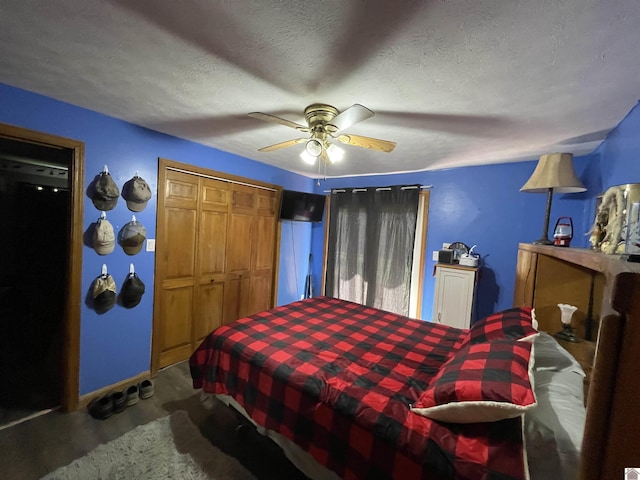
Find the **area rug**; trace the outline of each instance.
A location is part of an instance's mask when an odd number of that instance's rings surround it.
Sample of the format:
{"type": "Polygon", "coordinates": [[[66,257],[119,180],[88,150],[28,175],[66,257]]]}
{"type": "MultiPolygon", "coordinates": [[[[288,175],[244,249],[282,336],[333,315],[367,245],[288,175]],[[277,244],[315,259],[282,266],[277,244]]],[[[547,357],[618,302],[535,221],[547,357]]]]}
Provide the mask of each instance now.
{"type": "Polygon", "coordinates": [[[227,455],[204,438],[196,426],[191,422],[187,413],[183,411],[178,411],[170,415],[138,427],[110,442],[99,446],[86,455],[59,469],[45,476],[40,480],[118,480],[143,479],[166,480],[174,479],[187,480],[255,480],[254,476],[250,473],[234,458],[227,455]]]}

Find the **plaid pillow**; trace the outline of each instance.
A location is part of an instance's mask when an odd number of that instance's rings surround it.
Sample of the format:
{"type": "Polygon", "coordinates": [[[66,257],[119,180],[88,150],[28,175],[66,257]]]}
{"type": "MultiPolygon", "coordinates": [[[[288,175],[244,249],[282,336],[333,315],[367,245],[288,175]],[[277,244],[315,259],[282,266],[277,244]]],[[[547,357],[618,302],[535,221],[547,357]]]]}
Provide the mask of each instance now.
{"type": "Polygon", "coordinates": [[[495,313],[480,320],[474,323],[469,330],[461,345],[481,343],[493,340],[510,339],[532,342],[538,333],[533,324],[532,309],[527,307],[516,307],[495,313]]]}
{"type": "Polygon", "coordinates": [[[453,423],[467,423],[490,422],[519,416],[537,404],[533,389],[532,372],[533,366],[532,343],[513,340],[500,340],[491,342],[469,344],[457,352],[444,364],[414,405],[410,409],[416,413],[435,420],[453,423]]]}

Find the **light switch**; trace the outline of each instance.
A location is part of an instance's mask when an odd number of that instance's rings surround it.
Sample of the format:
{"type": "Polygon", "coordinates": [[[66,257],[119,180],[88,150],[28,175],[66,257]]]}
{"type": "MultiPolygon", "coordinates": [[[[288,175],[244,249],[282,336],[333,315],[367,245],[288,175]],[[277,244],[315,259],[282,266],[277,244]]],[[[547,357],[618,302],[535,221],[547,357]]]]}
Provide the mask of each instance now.
{"type": "Polygon", "coordinates": [[[146,251],[149,252],[155,252],[155,239],[147,239],[146,242],[146,251]]]}
{"type": "Polygon", "coordinates": [[[437,251],[433,251],[432,258],[433,261],[438,261],[439,256],[439,252],[437,251]]]}

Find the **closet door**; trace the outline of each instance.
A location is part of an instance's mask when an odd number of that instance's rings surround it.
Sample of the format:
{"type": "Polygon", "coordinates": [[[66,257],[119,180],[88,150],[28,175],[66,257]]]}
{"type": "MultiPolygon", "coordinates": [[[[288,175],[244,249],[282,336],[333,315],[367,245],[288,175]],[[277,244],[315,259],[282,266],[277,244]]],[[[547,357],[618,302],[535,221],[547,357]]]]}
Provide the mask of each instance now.
{"type": "Polygon", "coordinates": [[[250,185],[251,181],[165,160],[160,160],[158,180],[158,197],[152,362],[152,373],[165,366],[187,359],[193,351],[211,331],[222,325],[273,306],[278,219],[276,212],[280,188],[266,184],[250,185]]]}
{"type": "Polygon", "coordinates": [[[155,348],[159,357],[159,368],[186,359],[193,350],[193,317],[194,293],[196,282],[196,244],[198,228],[198,205],[200,185],[200,179],[195,176],[173,171],[167,171],[164,183],[164,196],[158,199],[159,211],[157,226],[157,237],[162,239],[162,248],[157,251],[154,320],[154,334],[155,348]]]}
{"type": "Polygon", "coordinates": [[[224,302],[224,323],[228,323],[248,315],[250,311],[250,306],[247,301],[251,288],[251,269],[252,247],[256,234],[255,225],[256,193],[255,188],[242,185],[231,185],[231,194],[230,216],[228,226],[226,266],[227,277],[224,302]]]}
{"type": "Polygon", "coordinates": [[[196,263],[197,267],[197,273],[193,314],[193,345],[194,349],[212,330],[223,324],[223,302],[225,286],[225,265],[229,200],[229,186],[226,182],[205,178],[201,180],[198,234],[198,246],[196,263]]]}
{"type": "Polygon", "coordinates": [[[278,221],[276,209],[278,204],[276,192],[259,189],[256,193],[257,199],[257,207],[255,221],[256,234],[252,247],[253,254],[252,258],[250,292],[250,313],[254,313],[268,309],[272,306],[274,267],[276,260],[276,236],[278,221]]]}
{"type": "Polygon", "coordinates": [[[276,207],[278,199],[277,192],[258,188],[239,185],[233,185],[227,249],[227,269],[228,281],[226,282],[224,323],[227,323],[272,307],[273,303],[273,295],[274,267],[276,259],[276,235],[278,222],[276,207]]]}

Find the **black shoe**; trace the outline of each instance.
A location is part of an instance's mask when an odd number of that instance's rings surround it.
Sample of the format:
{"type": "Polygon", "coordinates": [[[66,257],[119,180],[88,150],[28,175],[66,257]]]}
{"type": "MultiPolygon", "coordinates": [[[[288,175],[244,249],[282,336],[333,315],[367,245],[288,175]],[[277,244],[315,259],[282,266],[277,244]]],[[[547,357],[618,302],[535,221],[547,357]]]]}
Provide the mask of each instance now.
{"type": "Polygon", "coordinates": [[[153,383],[150,379],[146,379],[139,383],[139,395],[141,399],[146,399],[154,395],[154,387],[153,383]]]}
{"type": "Polygon", "coordinates": [[[89,412],[94,418],[103,420],[109,418],[113,413],[113,402],[109,396],[105,396],[103,397],[95,398],[89,403],[88,408],[89,412]]]}
{"type": "Polygon", "coordinates": [[[113,409],[114,413],[119,413],[123,411],[127,406],[127,395],[123,392],[115,392],[110,395],[110,398],[113,404],[113,409]]]}
{"type": "Polygon", "coordinates": [[[139,400],[139,388],[137,384],[133,384],[135,385],[131,385],[126,389],[127,403],[126,401],[127,407],[130,406],[137,404],[139,400]]]}

